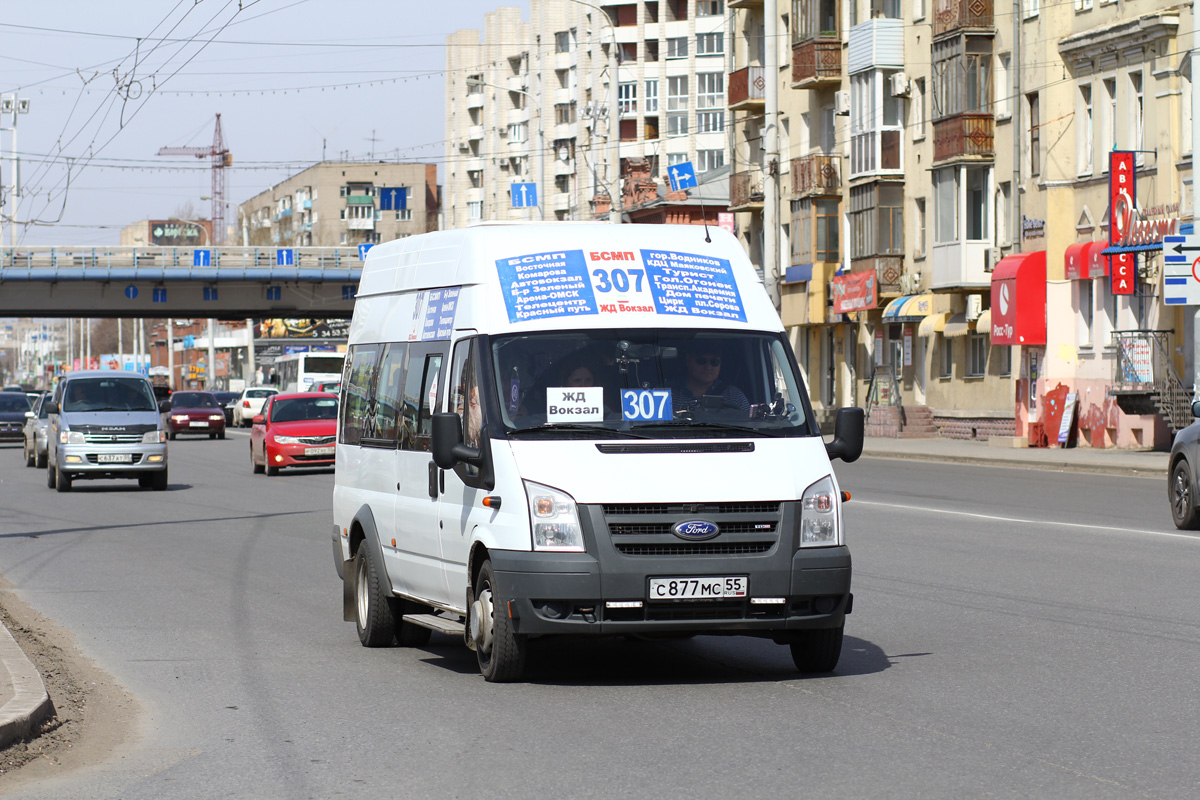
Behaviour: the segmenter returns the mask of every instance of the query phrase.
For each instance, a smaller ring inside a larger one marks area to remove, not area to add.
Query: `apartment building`
[[[779,263],[782,313],[820,414],[847,404],[866,405],[874,433],[925,432],[955,437],[1057,442],[1059,430],[1047,430],[1046,397],[1061,384],[1074,406],[1063,434],[1095,446],[1161,446],[1184,420],[1181,399],[1196,372],[1191,309],[1164,303],[1162,234],[1191,229],[1191,5],[1155,0],[1040,2],[1036,0],[731,0],[732,57],[730,95],[733,166],[731,205],[751,257],[764,260],[764,207],[773,172],[780,188]],[[1119,206],[1117,230],[1135,228],[1142,236],[1110,235],[1110,154],[1127,150],[1136,212]],[[780,141],[777,160],[763,153],[772,124]],[[766,80],[778,88],[778,113],[766,107]],[[1049,395],[1057,413],[1064,398]]]
[[[461,30],[447,37],[445,225],[450,228],[481,220],[528,219],[591,219],[630,211],[660,198],[655,186],[665,184],[666,169],[679,162],[692,161],[702,184],[726,166],[726,12],[722,0],[658,0],[597,4],[558,0],[532,0],[529,22],[522,22],[519,9],[503,7],[485,16],[483,30]]]
[[[239,205],[239,237],[230,241],[243,241],[253,246],[309,247],[314,246],[353,246],[390,240],[434,230],[438,227],[439,191],[435,164],[372,162],[322,162],[300,172]]]

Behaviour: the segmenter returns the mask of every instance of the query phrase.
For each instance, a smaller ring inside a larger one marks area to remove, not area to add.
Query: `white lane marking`
[[[1200,535],[1087,524],[1047,520],[1036,520],[1007,517],[946,509],[941,509],[873,501],[863,501],[855,498],[850,503],[937,514],[967,517],[992,521],[1043,526],[1047,525],[1096,531],[1106,531],[1120,533],[1145,534],[1182,539],[1200,542]]]

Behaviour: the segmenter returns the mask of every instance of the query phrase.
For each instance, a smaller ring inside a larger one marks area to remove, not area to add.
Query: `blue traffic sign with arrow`
[[[515,183],[511,185],[510,189],[512,204],[512,208],[533,207],[538,206],[537,183],[529,182],[527,183]]]
[[[407,210],[407,199],[408,187],[397,187],[395,188],[380,188],[380,210],[384,211],[389,210]]]
[[[698,183],[692,162],[688,161],[673,165],[668,169],[668,173],[671,186],[673,191],[678,191],[689,188],[696,187]]]

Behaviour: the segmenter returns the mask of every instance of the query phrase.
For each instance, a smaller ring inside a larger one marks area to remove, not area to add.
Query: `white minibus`
[[[334,352],[318,351],[286,354],[276,360],[274,369],[277,374],[278,384],[282,392],[310,392],[315,384],[337,381],[342,375],[345,355]]]
[[[823,441],[781,320],[738,240],[723,230],[694,226],[569,223],[492,224],[416,236],[376,246],[368,252],[355,304],[342,385],[333,505],[332,555],[343,584],[344,614],[364,646],[423,645],[433,631],[462,636],[489,682],[520,679],[529,638],[554,635],[748,635],[787,645],[801,672],[830,672],[839,660],[846,616],[851,610],[851,557],[844,538],[842,495],[830,458],[854,461],[862,451],[863,409],[839,409],[832,442]]]

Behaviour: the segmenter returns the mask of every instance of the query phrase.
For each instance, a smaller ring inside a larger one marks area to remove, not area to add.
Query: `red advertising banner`
[[[869,272],[851,273],[835,277],[831,282],[833,297],[833,306],[835,313],[850,313],[877,307],[877,288],[875,272]]]
[[[1132,210],[1136,205],[1135,170],[1135,153],[1127,151],[1112,151],[1110,157],[1109,244],[1118,244],[1127,232],[1121,229],[1126,220],[1132,218]],[[1111,256],[1111,292],[1117,295],[1134,295],[1136,276],[1136,255],[1132,253],[1122,253]]]

